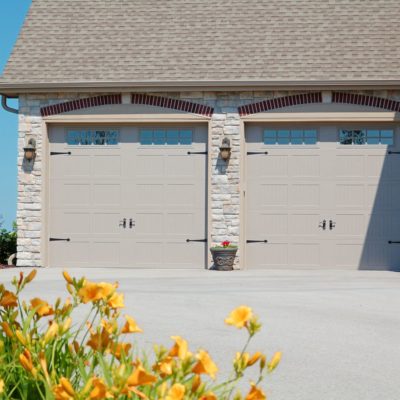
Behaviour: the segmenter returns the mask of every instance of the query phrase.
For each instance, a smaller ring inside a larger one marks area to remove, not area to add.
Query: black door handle
[[[331,220],[329,220],[329,229],[331,230],[336,226],[336,222],[335,222]]]
[[[124,219],[120,221],[119,226],[125,228],[126,228],[126,218],[124,218]]]
[[[326,228],[326,220],[324,219],[321,223],[320,221],[319,227],[323,229],[324,231]]]
[[[135,225],[135,221],[132,220],[132,218],[130,218],[129,223],[129,228],[132,229]]]

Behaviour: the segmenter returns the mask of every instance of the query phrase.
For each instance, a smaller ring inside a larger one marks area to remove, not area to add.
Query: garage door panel
[[[291,177],[300,178],[306,177],[311,178],[316,178],[320,176],[320,155],[294,155],[290,157],[289,162],[289,173]]]
[[[300,242],[298,243],[293,243],[289,245],[289,265],[296,267],[316,267],[320,266],[320,243]]]
[[[288,243],[281,243],[270,240],[267,244],[253,243],[249,243],[247,246],[247,256],[246,260],[247,264],[253,268],[277,267],[281,267],[288,266]]]
[[[91,127],[82,129],[82,135],[90,141],[76,145],[67,145],[66,139],[69,128],[54,127],[57,140],[53,141],[53,129],[50,133],[50,151],[71,151],[72,155],[50,156],[50,192],[49,231],[50,237],[70,238],[70,242],[49,242],[49,264],[66,267],[89,266],[103,266],[175,268],[202,268],[206,261],[205,243],[198,243],[194,246],[185,239],[206,239],[206,170],[207,158],[205,154],[188,155],[188,151],[205,152],[207,147],[207,126],[186,127],[180,138],[189,144],[171,146],[167,143],[159,145],[139,143],[142,128],[125,126],[118,129],[119,144],[92,145],[89,132],[97,130]],[[80,138],[79,128],[73,128],[75,137]],[[179,135],[183,128],[176,128]],[[170,129],[159,128],[168,133]],[[193,132],[193,140],[189,137]]]
[[[314,148],[291,143],[284,146],[272,140],[269,146],[264,145],[262,132],[266,129],[279,129],[270,125],[258,126],[250,124],[246,129],[247,152],[268,151],[268,155],[260,155],[255,163],[252,154],[246,157],[246,238],[253,240],[267,239],[274,261],[265,261],[267,249],[249,244],[245,247],[247,267],[282,267],[287,262],[288,267],[325,267],[369,269],[399,269],[400,252],[396,246],[387,244],[389,240],[400,241],[400,180],[398,176],[400,169],[400,155],[395,153],[400,150],[400,140],[397,128],[393,147],[383,146],[375,136],[369,143],[339,144],[339,135],[342,125],[335,127],[327,124],[312,128],[318,133],[318,142]],[[267,166],[277,156],[288,160],[289,174],[280,176],[275,172],[269,176],[266,172]],[[280,244],[282,255],[273,254]],[[388,155],[388,150],[395,151]],[[322,224],[325,219],[325,230]]]
[[[271,154],[267,157],[263,155],[253,155],[248,158],[248,168],[249,176],[254,176],[254,174],[262,179],[262,177],[284,177],[288,176],[288,156],[284,155],[277,155]]]

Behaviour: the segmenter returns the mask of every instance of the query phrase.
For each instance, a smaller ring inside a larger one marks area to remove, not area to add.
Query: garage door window
[[[115,130],[72,130],[67,132],[67,141],[68,145],[117,145],[119,141],[119,132]]]
[[[341,129],[339,135],[340,145],[386,145],[390,146],[393,145],[393,130],[364,129]]]
[[[155,129],[153,130],[148,129],[140,131],[140,144],[143,145],[192,145],[193,135],[191,130],[167,130]]]
[[[315,145],[317,142],[317,130],[304,130],[295,129],[291,130],[264,130],[264,144],[269,145]]]

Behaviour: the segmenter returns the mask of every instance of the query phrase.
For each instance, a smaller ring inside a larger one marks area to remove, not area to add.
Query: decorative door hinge
[[[388,241],[388,244],[400,244],[400,241]]]
[[[261,152],[255,152],[249,151],[251,152],[247,152],[247,155],[255,155],[260,154],[267,155],[268,153],[267,151]]]
[[[246,243],[268,243],[268,240],[246,240]]]
[[[208,153],[207,151],[201,152],[194,152],[188,151],[187,154],[190,155],[196,154],[207,155]]]
[[[50,152],[50,155],[71,155],[71,152]]]
[[[68,241],[69,243],[70,239],[71,238],[57,238],[51,237],[50,236],[49,241]]]
[[[203,243],[207,242],[207,239],[186,239],[186,240],[187,243],[192,242],[205,242]]]

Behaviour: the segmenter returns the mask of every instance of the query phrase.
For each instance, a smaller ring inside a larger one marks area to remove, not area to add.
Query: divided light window
[[[394,134],[393,130],[388,129],[384,130],[372,129],[342,129],[339,133],[339,143],[342,145],[389,145],[387,146],[393,145],[393,140]]]
[[[303,130],[299,129],[295,129],[291,130],[285,129],[287,130],[264,130],[264,144],[269,145],[315,145],[317,142],[317,131],[313,129]]]
[[[191,145],[193,140],[193,134],[191,130],[183,129],[182,130],[176,129],[144,129],[140,131],[140,144],[143,145]]]
[[[71,130],[67,132],[67,144],[70,145],[117,145],[119,141],[119,132],[116,130]]]

